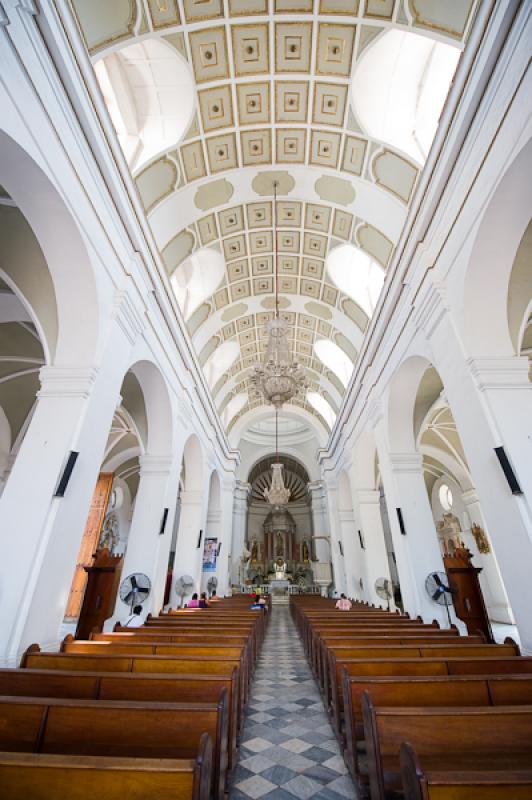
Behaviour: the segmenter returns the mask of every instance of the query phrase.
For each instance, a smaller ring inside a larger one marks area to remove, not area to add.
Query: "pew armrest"
[[[424,800],[426,793],[424,790],[425,778],[422,768],[416,753],[411,744],[407,742],[402,742],[400,750],[400,755],[401,775],[405,800]]]

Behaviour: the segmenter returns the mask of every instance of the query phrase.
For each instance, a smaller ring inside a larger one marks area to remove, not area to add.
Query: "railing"
[[[298,585],[290,585],[287,587],[289,595],[308,594],[320,594],[320,587],[313,584],[305,587],[301,587]],[[241,592],[245,594],[252,594],[259,590],[262,595],[269,595],[271,592],[271,588],[270,584],[262,584],[258,586],[251,586],[245,585],[241,587]]]

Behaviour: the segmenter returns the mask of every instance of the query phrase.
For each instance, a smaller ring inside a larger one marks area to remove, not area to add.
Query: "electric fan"
[[[217,577],[213,576],[211,577],[210,577],[207,583],[207,590],[210,596],[213,592],[214,594],[218,584],[218,580]]]
[[[445,606],[450,627],[452,623],[449,608],[453,602],[452,597],[455,592],[454,588],[450,586],[446,573],[442,572],[432,572],[427,577],[425,581],[425,588],[430,599],[437,604]]]
[[[392,583],[389,579],[384,577],[381,577],[376,579],[374,586],[376,594],[382,599],[386,601],[388,610],[390,610],[390,600],[393,595],[393,588]]]
[[[175,586],[175,590],[178,597],[180,597],[180,607],[182,607],[184,598],[189,593],[191,588],[193,588],[194,584],[194,579],[188,575],[184,575],[179,577],[176,581]]]
[[[142,573],[133,573],[124,579],[121,584],[119,594],[120,598],[125,604],[130,606],[131,612],[136,605],[141,605],[145,602],[149,595],[151,590],[151,582],[148,576]]]

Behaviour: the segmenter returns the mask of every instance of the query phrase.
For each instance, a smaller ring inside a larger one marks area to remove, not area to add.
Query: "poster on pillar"
[[[218,538],[206,538],[204,544],[203,563],[202,572],[215,572],[217,560],[218,542]]]

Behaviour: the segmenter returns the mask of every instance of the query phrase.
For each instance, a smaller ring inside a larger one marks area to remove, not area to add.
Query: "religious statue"
[[[275,577],[278,581],[286,578],[286,564],[283,559],[280,557],[275,560]]]
[[[240,558],[240,583],[244,584],[247,576],[247,572],[249,565],[251,553],[247,548],[245,544]]]
[[[489,542],[487,536],[485,532],[480,526],[475,523],[473,523],[471,527],[471,531],[475,540],[478,549],[480,554],[486,554],[490,552],[490,547]]]
[[[258,546],[256,541],[255,539],[252,543],[251,550],[251,562],[252,564],[256,564],[258,560]]]
[[[304,540],[302,544],[302,560],[305,564],[309,562],[309,549],[308,544],[306,540]]]
[[[284,554],[284,548],[282,535],[279,531],[277,534],[276,541],[276,556],[281,558]]]

